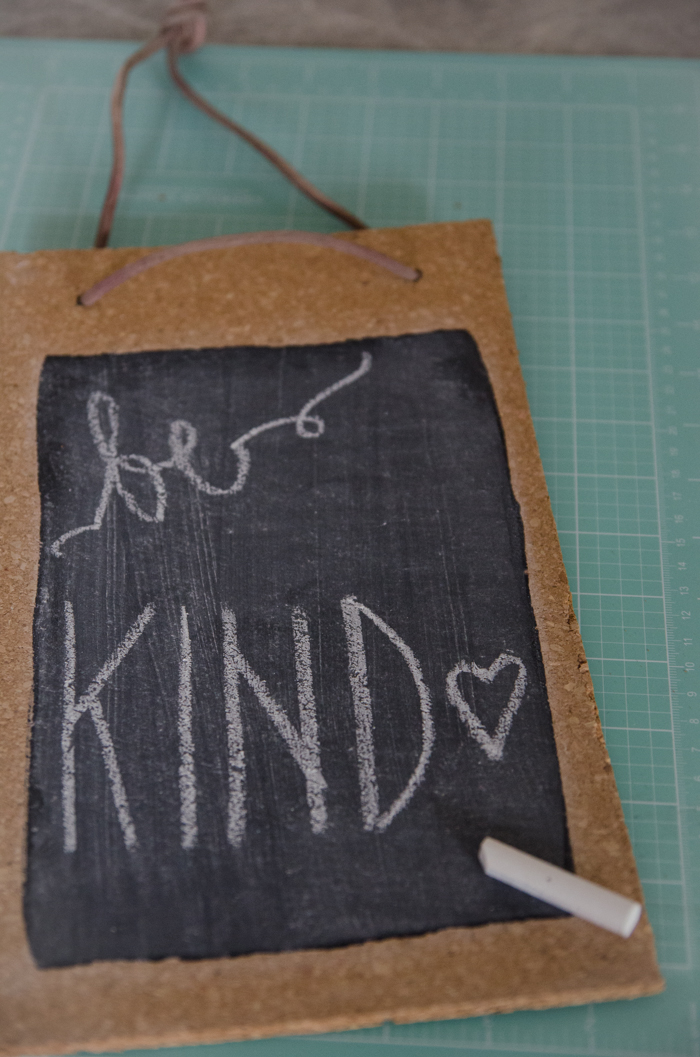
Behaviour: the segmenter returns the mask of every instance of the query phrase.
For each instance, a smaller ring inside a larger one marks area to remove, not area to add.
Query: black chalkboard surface
[[[325,946],[497,921],[556,916],[552,908],[483,876],[475,855],[487,833],[559,865],[569,865],[566,820],[542,663],[528,589],[521,519],[511,489],[502,432],[486,372],[473,339],[461,330],[306,347],[206,349],[46,359],[37,408],[43,546],[35,620],[35,684],[25,916],[32,952],[40,967],[109,959],[196,958]]]

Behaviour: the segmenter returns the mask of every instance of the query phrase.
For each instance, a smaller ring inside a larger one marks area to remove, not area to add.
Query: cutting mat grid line
[[[218,105],[268,140],[320,186],[375,227],[489,216],[496,229],[537,435],[606,736],[669,987],[664,996],[637,1002],[382,1029],[302,1040],[230,1044],[231,1057],[286,1055],[347,1053],[354,1045],[361,1054],[404,1046],[426,1055],[443,1051],[609,1055],[700,1055],[700,719],[698,678],[700,629],[700,494],[697,455],[700,396],[698,293],[700,274],[700,67],[694,62],[409,54],[214,47],[185,60],[191,79]],[[20,250],[90,246],[109,169],[109,89],[114,72],[130,46],[116,43],[0,41],[0,248]],[[282,180],[255,152],[208,121],[169,89],[162,61],[155,58],[134,74],[126,108],[127,173],[114,231],[113,245],[152,245],[239,231],[293,227],[332,232],[337,225]]]
[[[642,152],[642,133],[639,112],[634,112],[632,116],[632,130],[635,147],[637,182],[635,193],[638,213],[639,235],[639,250],[642,275],[641,292],[646,334],[645,351],[651,386],[653,382],[653,311],[650,303],[648,273],[646,227],[648,223],[645,206],[644,163]],[[668,794],[673,793],[678,809],[677,819],[679,832],[682,826],[680,815],[681,795],[679,787],[677,723],[677,719],[671,707],[672,736],[670,740],[670,766],[666,766]],[[681,883],[682,901],[681,907],[683,935],[690,939],[691,918],[689,903],[688,880],[683,842],[680,836],[675,845],[678,855],[678,879]],[[656,404],[652,398],[651,410],[655,472],[657,521],[659,532],[663,532],[665,517],[662,501],[664,484],[660,477],[660,461],[659,440],[656,422]],[[668,650],[670,629],[666,629],[666,637],[668,668],[667,673],[667,684],[670,701],[673,697],[672,672],[672,659]],[[664,611],[667,618],[672,618],[667,594],[668,586],[666,578],[662,577]],[[690,966],[692,955],[688,948],[687,959]],[[659,865],[662,870],[664,863],[660,856]],[[654,766],[652,775],[658,771]]]

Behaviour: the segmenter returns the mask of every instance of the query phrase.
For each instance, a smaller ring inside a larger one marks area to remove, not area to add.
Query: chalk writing
[[[341,600],[347,648],[348,672],[354,708],[361,814],[365,831],[384,831],[409,802],[423,781],[435,742],[431,698],[417,655],[391,626],[352,595]],[[248,685],[304,777],[312,833],[321,834],[327,828],[326,783],[322,770],[308,620],[300,606],[292,610],[295,668],[300,722],[297,730],[264,681],[253,669],[240,649],[235,613],[229,606],[222,607],[224,700],[228,754],[227,840],[234,847],[240,847],[246,830],[246,764],[240,692],[241,680]],[[376,626],[399,652],[408,667],[418,692],[422,745],[418,761],[401,793],[384,812],[380,812],[374,743],[374,712],[368,677],[362,615]],[[136,834],[115,750],[99,699],[100,692],[143,633],[156,611],[147,605],[77,703],[75,688],[76,666],[75,622],[72,603],[65,601],[64,717],[62,734],[64,851],[76,850],[75,771],[74,728],[82,713],[90,712],[97,733],[126,848],[136,847]],[[488,669],[462,660],[446,676],[447,699],[456,707],[468,730],[491,761],[500,761],[513,720],[522,702],[527,682],[525,664],[511,653],[502,653]],[[181,606],[179,629],[178,735],[181,847],[191,850],[198,842],[195,747],[192,729],[192,652],[187,609]],[[498,673],[512,664],[519,669],[509,701],[501,713],[494,735],[490,735],[464,698],[458,686],[459,675],[468,673],[490,684]]]
[[[365,830],[384,830],[410,800],[423,779],[433,746],[434,734],[430,695],[424,681],[420,663],[410,647],[384,620],[352,596],[348,596],[341,601],[348,647],[349,673],[356,718],[356,731],[361,794],[361,806]],[[374,623],[398,650],[409,668],[419,694],[422,732],[422,747],[418,762],[404,789],[387,810],[380,814],[374,747],[372,702],[368,684],[365,646],[361,620],[361,613]]]
[[[74,852],[77,846],[74,728],[83,713],[89,712],[99,740],[103,759],[110,783],[113,798],[126,847],[133,848],[137,843],[136,834],[112,739],[99,698],[101,691],[140,637],[154,615],[154,607],[150,605],[146,607],[80,698],[76,702],[76,644],[74,610],[71,603],[67,600],[64,607],[65,623],[65,648],[63,697],[64,703],[61,744],[62,752],[62,795],[64,842],[64,852]]]
[[[448,700],[458,711],[467,728],[489,759],[493,761],[500,761],[503,756],[506,740],[523,699],[527,682],[526,668],[521,659],[509,653],[501,653],[488,669],[480,667],[475,663],[461,661],[449,672],[446,682],[446,689]],[[500,714],[494,733],[490,735],[479,718],[466,701],[459,688],[458,681],[460,674],[469,673],[482,682],[492,683],[498,673],[510,665],[516,665],[519,669],[512,692],[506,705]]]
[[[325,431],[325,420],[310,412],[319,404],[368,373],[372,364],[371,353],[362,352],[360,367],[324,389],[304,404],[298,414],[268,421],[248,431],[229,445],[237,460],[236,480],[224,489],[205,481],[192,465],[192,458],[199,439],[196,428],[186,420],[175,420],[170,425],[168,441],[170,458],[157,463],[140,454],[119,455],[118,451],[119,407],[112,397],[100,391],[94,391],[88,399],[87,414],[90,433],[104,467],[103,485],[92,523],[68,530],[47,548],[54,557],[61,557],[63,545],[70,539],[89,531],[100,531],[113,493],[122,498],[129,512],[144,522],[155,523],[164,521],[167,504],[167,491],[162,471],[176,470],[183,474],[198,491],[210,496],[228,496],[236,494],[244,488],[251,468],[250,441],[264,433],[288,425],[294,425],[297,437],[304,439],[318,439]],[[124,483],[122,475],[128,473],[146,477],[152,486],[155,500],[152,511],[145,510]]]
[[[180,759],[179,774],[181,835],[181,846],[186,849],[194,847],[197,842],[198,829],[197,822],[197,801],[194,757],[195,751],[192,729],[192,662],[188,615],[185,606],[181,607],[179,684],[178,703],[178,730]]]
[[[293,613],[297,679],[300,673],[300,730],[296,730],[284,711],[272,696],[264,680],[254,672],[241,652],[238,642],[236,619],[232,610],[224,606],[222,613],[224,628],[224,679],[227,723],[229,728],[229,796],[227,836],[230,844],[237,847],[241,842],[245,828],[245,760],[240,709],[239,682],[244,679],[265,711],[304,776],[313,833],[322,832],[326,825],[325,791],[327,786],[321,770],[320,749],[310,668],[310,651],[306,616],[299,608]]]

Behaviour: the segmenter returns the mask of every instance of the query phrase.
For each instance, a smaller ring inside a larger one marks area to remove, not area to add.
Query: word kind
[[[375,612],[351,595],[340,600],[347,648],[347,669],[354,710],[361,817],[366,831],[384,831],[407,805],[425,777],[434,744],[433,703],[417,656],[399,634]],[[327,828],[326,783],[323,773],[312,670],[309,624],[306,613],[299,606],[291,612],[299,718],[297,727],[270,691],[266,681],[250,665],[239,645],[235,611],[224,605],[221,612],[223,632],[223,678],[228,770],[227,837],[231,846],[239,848],[246,834],[246,759],[241,709],[241,683],[247,684],[303,776],[312,832],[319,835]],[[68,854],[77,848],[75,728],[82,716],[89,716],[96,732],[125,846],[134,849],[138,840],[116,751],[100,700],[100,693],[157,616],[155,607],[147,604],[81,695],[77,695],[78,657],[73,604],[64,602],[65,644],[62,740],[62,784],[63,848]],[[363,618],[374,624],[397,650],[411,674],[418,695],[422,733],[419,759],[400,794],[386,810],[380,811],[374,740],[374,704],[369,684]],[[520,658],[505,651],[487,669],[461,660],[446,674],[445,691],[448,702],[455,707],[467,730],[490,761],[501,761],[506,741],[527,686],[526,667]],[[189,850],[198,843],[198,802],[195,746],[192,728],[194,702],[192,686],[193,659],[187,608],[181,607],[179,625],[178,734],[181,847]],[[459,676],[466,673],[487,684],[510,665],[518,668],[514,686],[491,735],[459,689]]]

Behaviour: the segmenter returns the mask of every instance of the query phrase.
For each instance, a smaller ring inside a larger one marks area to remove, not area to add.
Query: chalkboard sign
[[[559,865],[570,865],[565,811],[537,631],[530,601],[520,514],[512,492],[503,436],[489,380],[474,340],[464,331],[439,332],[302,347],[243,347],[46,358],[40,378],[38,433],[42,549],[34,630],[35,676],[25,917],[32,953],[39,966],[62,966],[102,959],[196,958],[329,946],[507,920],[556,916],[552,908],[483,876],[475,855],[487,833]]]

